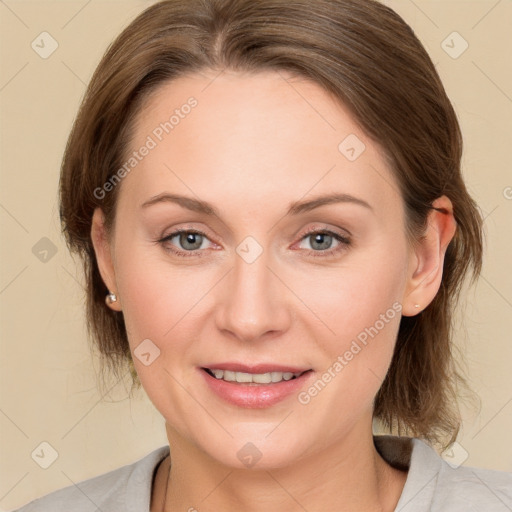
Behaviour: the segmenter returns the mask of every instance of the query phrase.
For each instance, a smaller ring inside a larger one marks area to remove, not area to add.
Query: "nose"
[[[249,263],[239,256],[235,256],[234,267],[224,280],[216,309],[216,325],[219,330],[241,341],[247,342],[254,341],[283,333],[288,329],[291,323],[291,303],[288,291],[281,281],[276,275],[276,271],[271,268],[265,251],[255,261]]]

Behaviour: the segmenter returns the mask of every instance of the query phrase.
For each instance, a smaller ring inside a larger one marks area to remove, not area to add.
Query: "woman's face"
[[[371,433],[372,402],[388,370],[399,325],[402,303],[406,302],[411,254],[406,241],[403,203],[394,178],[377,146],[361,131],[349,114],[318,86],[280,73],[191,75],[158,88],[138,117],[118,200],[115,229],[111,243],[113,286],[119,297],[135,365],[145,391],[167,421],[169,432],[185,439],[216,460],[231,466],[283,467],[299,459]],[[246,373],[259,374],[251,384],[225,381],[254,379]],[[290,381],[288,373],[302,374]]]

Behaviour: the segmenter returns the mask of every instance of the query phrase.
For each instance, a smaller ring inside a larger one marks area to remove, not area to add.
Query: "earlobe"
[[[116,284],[114,267],[113,262],[111,246],[109,241],[104,223],[104,215],[101,208],[97,207],[94,212],[91,227],[91,238],[93,245],[100,274],[104,283],[108,290],[108,294],[106,297],[106,305],[115,311],[121,311],[121,306]],[[117,300],[108,300],[111,295],[115,296]]]
[[[423,236],[412,250],[408,272],[408,280],[404,297],[402,315],[407,316],[414,316],[427,307],[437,294],[441,284],[446,250],[456,231],[456,223],[453,213],[453,206],[448,196],[441,196],[432,203],[432,209],[429,214],[426,231]]]

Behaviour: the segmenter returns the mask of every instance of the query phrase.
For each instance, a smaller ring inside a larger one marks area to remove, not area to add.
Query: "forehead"
[[[335,191],[364,193],[368,202],[380,204],[384,207],[396,204],[397,189],[379,146],[367,137],[345,107],[317,84],[282,72],[238,73],[224,71],[188,75],[163,84],[152,93],[137,116],[130,152],[136,151],[148,144],[152,147],[123,182],[124,196],[146,198],[176,187],[202,197],[211,197],[213,192],[235,199],[242,194],[281,199],[286,195],[292,201],[308,193]]]
[[[275,154],[280,150],[290,150],[290,146],[299,154],[302,148],[330,149],[337,156],[340,138],[352,134],[364,135],[345,107],[317,84],[281,71],[272,71],[253,73],[238,73],[227,71],[217,73],[207,72],[185,76],[159,86],[151,95],[136,120],[136,134],[141,137],[156,130],[158,139],[158,126],[170,120],[173,126],[171,131],[162,134],[166,144],[177,145],[193,136],[201,137],[201,145],[230,146],[230,157],[234,149],[229,140],[236,140],[238,147],[249,145],[257,149],[256,145],[263,145]],[[191,110],[186,106],[190,100],[197,104]]]

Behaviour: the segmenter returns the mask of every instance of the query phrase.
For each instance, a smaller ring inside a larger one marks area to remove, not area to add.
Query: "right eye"
[[[198,251],[205,248],[202,244],[208,240],[205,234],[197,230],[183,229],[179,229],[157,241],[163,245],[165,249],[179,256],[189,257],[192,256],[199,256]],[[181,247],[182,250],[178,249]]]

